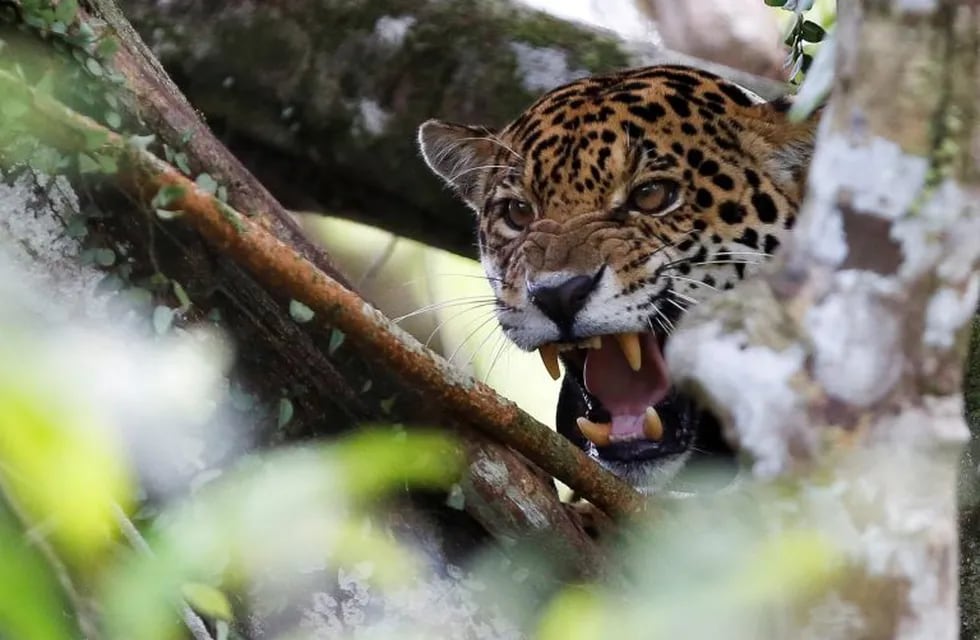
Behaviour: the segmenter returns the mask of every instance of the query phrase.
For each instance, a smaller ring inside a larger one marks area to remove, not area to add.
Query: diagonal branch
[[[316,313],[317,322],[325,322],[345,332],[348,341],[364,358],[380,362],[457,420],[514,449],[611,515],[625,515],[641,510],[644,502],[635,491],[588,459],[579,449],[499,396],[491,388],[452,368],[444,359],[420,345],[352,291],[343,286],[247,215],[239,212],[204,191],[177,170],[154,155],[52,99],[33,90],[12,74],[0,71],[0,88],[12,95],[22,95],[31,102],[36,134],[45,142],[64,152],[75,152],[80,141],[96,135],[105,137],[99,153],[115,156],[119,163],[118,183],[133,197],[147,203],[163,188],[173,188],[178,195],[169,206],[185,213],[178,219],[200,233],[209,244],[247,270],[262,285],[304,303]]]

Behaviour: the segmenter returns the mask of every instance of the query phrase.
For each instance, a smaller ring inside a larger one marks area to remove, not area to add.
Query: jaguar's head
[[[714,420],[673,388],[663,349],[675,325],[691,306],[734,286],[776,250],[797,214],[813,142],[814,120],[793,124],[787,117],[788,100],[765,102],[748,91],[706,72],[678,66],[660,66],[581,80],[548,93],[500,131],[431,120],[421,126],[418,137],[426,161],[477,214],[480,258],[497,300],[497,317],[506,335],[523,350],[538,350],[550,374],[557,379],[561,359],[566,373],[558,411],[558,430],[611,470],[640,487],[653,487],[670,478],[693,452],[726,450]]]

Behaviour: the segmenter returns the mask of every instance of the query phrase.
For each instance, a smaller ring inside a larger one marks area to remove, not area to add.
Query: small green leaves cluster
[[[788,76],[791,81],[800,84],[813,63],[817,45],[824,41],[834,20],[834,12],[823,7],[814,7],[815,0],[764,0],[767,5],[780,8],[793,13],[793,17],[790,19],[784,43],[789,49],[786,65],[789,69]]]
[[[7,40],[0,40],[4,54],[0,62],[0,72],[11,74],[39,94],[53,98],[115,130],[120,130],[124,125],[118,90],[125,79],[107,64],[118,48],[118,41],[108,33],[96,33],[89,24],[80,19],[78,0],[18,0],[17,10],[0,11],[0,22],[14,22]],[[114,156],[99,151],[105,140],[105,136],[95,133],[85,136],[75,154],[67,154],[40,143],[32,133],[41,125],[33,120],[31,94],[25,92],[0,96],[0,166],[29,168],[49,175],[75,169],[81,173],[114,173],[118,170]]]

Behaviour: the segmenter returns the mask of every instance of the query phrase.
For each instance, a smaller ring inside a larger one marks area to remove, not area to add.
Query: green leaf
[[[115,111],[108,111],[105,115],[105,121],[108,126],[114,129],[118,129],[122,126],[122,121],[121,117],[119,113]]]
[[[794,99],[789,115],[791,121],[798,122],[806,118],[821,104],[825,101],[833,86],[836,54],[835,38],[832,33],[825,43],[821,46],[813,63],[807,72],[805,79]]]
[[[0,517],[0,563],[3,567],[3,578],[0,582],[0,615],[4,637],[17,638],[29,638],[41,640],[65,640],[79,636],[68,627],[68,617],[63,614],[62,604],[57,596],[60,589],[48,572],[41,557],[26,544],[20,532],[5,518]]]
[[[289,306],[289,312],[293,320],[301,324],[311,321],[315,317],[315,312],[310,308],[301,302],[296,300],[291,300]]]
[[[151,292],[144,288],[140,287],[130,287],[122,292],[123,299],[134,309],[144,309],[148,312],[153,298]]]
[[[199,188],[210,195],[214,195],[216,193],[218,186],[217,182],[207,173],[202,173],[196,177],[195,183]]]
[[[156,208],[155,212],[158,218],[168,221],[179,217],[183,215],[184,211],[179,209],[175,210],[170,210],[166,209]]]
[[[162,186],[150,203],[152,207],[159,208],[166,208],[185,195],[185,191],[182,186],[171,184]]]
[[[155,141],[156,136],[153,134],[143,136],[133,135],[128,139],[129,144],[138,149],[144,151],[148,149],[149,145]]]
[[[188,162],[187,156],[182,152],[176,152],[173,157],[173,161],[176,165],[179,170],[186,175],[190,175],[191,171]]]
[[[116,260],[116,254],[112,249],[106,248],[100,248],[95,250],[94,255],[94,259],[97,264],[103,267],[109,267],[115,264]]]
[[[127,505],[130,497],[129,474],[120,455],[119,444],[96,412],[86,405],[69,402],[66,394],[60,394],[53,402],[51,384],[31,371],[32,362],[0,364],[0,470],[6,483],[5,488],[17,497],[35,522],[51,523],[44,534],[78,564],[97,563],[102,553],[114,544],[107,532],[115,529],[115,504]],[[9,566],[2,561],[4,579],[0,583],[6,583]]]
[[[384,399],[379,402],[379,405],[383,413],[387,415],[391,413],[395,403],[397,399],[397,395],[392,395],[391,397]]]
[[[194,610],[208,617],[220,620],[229,621],[233,619],[232,609],[229,600],[223,592],[209,585],[200,583],[185,583],[181,589],[184,598]]]
[[[28,160],[28,164],[35,170],[51,175],[57,173],[64,157],[56,150],[46,146],[41,145],[36,147]]]
[[[277,424],[279,428],[286,426],[291,420],[294,414],[294,406],[290,399],[284,397],[279,400],[278,409],[278,417]]]
[[[412,431],[385,429],[370,429],[345,439],[330,448],[330,459],[339,466],[338,478],[343,478],[348,495],[354,500],[370,500],[392,488],[406,484],[421,488],[448,488],[459,480],[463,462],[461,453],[452,439],[443,434],[433,431]]]
[[[328,355],[332,356],[343,343],[345,339],[345,334],[338,329],[334,328],[331,332],[328,347]]]
[[[781,7],[785,5],[787,0],[765,0],[765,4],[769,6],[777,7]]]
[[[450,508],[461,512],[465,507],[465,495],[460,484],[456,483],[451,486],[446,499],[445,504]]]
[[[192,302],[183,286],[175,280],[171,282],[174,293],[180,304],[180,311],[186,311],[192,306]]]
[[[103,60],[111,58],[119,49],[119,44],[115,37],[103,36],[98,43],[96,50],[96,54]]]
[[[80,239],[85,237],[88,233],[87,223],[85,217],[81,215],[74,215],[65,228],[65,232],[66,236],[75,239]]]
[[[97,161],[87,154],[82,153],[77,156],[78,169],[80,173],[91,173],[100,171],[100,166]]]
[[[92,57],[88,57],[85,62],[85,67],[93,76],[100,77],[104,74],[104,70],[101,64],[98,60]]]
[[[801,29],[801,35],[803,39],[809,42],[821,42],[827,33],[819,24],[809,20],[803,22]]]
[[[65,24],[71,24],[75,22],[78,10],[78,5],[77,0],[59,0],[54,9],[54,19]]]
[[[172,326],[175,314],[175,310],[163,305],[159,305],[154,308],[152,317],[152,321],[155,332],[159,335],[165,334]]]

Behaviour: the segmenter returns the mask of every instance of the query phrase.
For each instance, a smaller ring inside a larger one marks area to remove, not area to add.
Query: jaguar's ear
[[[494,141],[492,131],[483,127],[474,127],[445,122],[433,119],[422,124],[418,131],[418,141],[424,159],[433,172],[439,176],[470,206],[477,211],[481,209],[485,191],[486,179],[491,170],[499,145]]]
[[[765,140],[767,149],[764,156],[774,179],[786,188],[798,189],[802,193],[813,152],[817,128],[823,107],[816,109],[803,120],[790,119],[789,113],[792,103],[792,97],[786,97],[752,106],[750,110],[754,116],[754,130]]]

